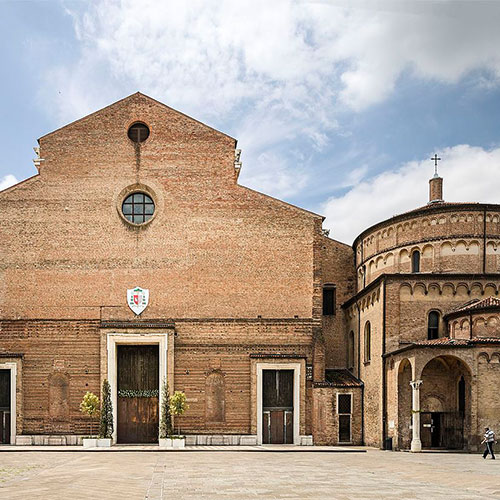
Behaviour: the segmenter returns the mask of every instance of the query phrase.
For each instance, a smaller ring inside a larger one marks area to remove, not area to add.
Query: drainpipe
[[[360,359],[361,355],[360,350],[360,309],[358,301],[356,301],[357,313],[357,329],[358,333],[357,348],[357,377],[361,379],[360,372]]]
[[[365,444],[364,437],[364,382],[361,381],[361,443],[364,447]]]
[[[385,448],[386,433],[387,411],[386,369],[386,359],[385,355],[386,351],[386,279],[384,276],[383,285],[383,312],[382,335],[382,448]]]
[[[360,349],[360,310],[359,303],[360,302],[356,301],[357,313],[358,318],[357,325],[358,336],[357,347],[357,378],[361,380],[360,371],[360,356],[361,358]],[[361,423],[361,440],[363,446],[364,444],[364,384],[362,381],[361,407],[362,408]]]
[[[486,207],[484,207],[483,210],[483,274],[486,274],[486,214]]]

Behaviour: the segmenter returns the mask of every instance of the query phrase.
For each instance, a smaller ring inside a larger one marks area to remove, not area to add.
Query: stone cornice
[[[378,287],[381,282],[386,281],[398,281],[411,280],[423,282],[427,281],[444,280],[442,281],[461,280],[469,281],[483,279],[488,279],[496,281],[500,281],[500,273],[488,273],[484,274],[480,273],[473,274],[461,273],[401,273],[385,274],[386,273],[380,275],[368,285],[357,293],[347,301],[343,303],[341,307],[345,309],[349,307],[367,293]]]

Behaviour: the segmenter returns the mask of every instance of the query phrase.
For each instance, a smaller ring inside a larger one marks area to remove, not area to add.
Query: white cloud
[[[384,220],[394,215],[425,205],[428,201],[428,181],[432,173],[432,163],[426,159],[421,161],[407,163],[396,170],[384,172],[374,178],[357,185],[342,196],[329,199],[323,206],[321,213],[327,217],[324,226],[330,228],[332,237],[350,244],[359,233],[373,224]],[[500,203],[500,148],[488,150],[467,145],[459,145],[454,147],[438,151],[439,156],[443,159],[439,171],[444,180],[444,200],[451,202],[479,202]]]
[[[400,74],[408,68],[421,77],[454,83],[471,69],[488,68],[500,76],[500,56],[497,49],[500,39],[498,24],[500,5],[490,2],[453,2],[449,1],[403,2],[399,0],[314,2],[285,0],[247,2],[230,0],[202,1],[106,0],[90,6],[86,12],[73,12],[76,33],[82,44],[81,58],[70,68],[59,68],[60,73],[50,73],[53,79],[70,85],[66,103],[61,103],[64,113],[72,114],[72,107],[99,98],[97,93],[89,95],[89,84],[104,65],[111,70],[104,76],[133,82],[136,86],[167,98],[183,108],[203,107],[202,114],[216,116],[231,109],[245,99],[257,99],[272,104],[279,103],[293,113],[304,100],[308,105],[340,96],[345,103],[357,109],[382,100],[391,92]],[[316,119],[330,121],[326,113],[321,113]],[[114,91],[100,87],[99,92],[110,93]]]
[[[269,189],[274,196],[296,193],[302,184],[293,182],[304,165],[295,166],[292,161],[282,162],[280,174],[283,182],[269,183],[259,169],[259,158],[275,154],[275,148],[293,147],[298,138],[306,141],[311,150],[320,151],[327,147],[337,126],[337,116],[340,109],[361,110],[390,96],[402,72],[407,72],[421,78],[453,83],[474,69],[488,69],[491,76],[478,79],[478,86],[497,85],[500,72],[500,32],[498,22],[500,2],[451,2],[445,1],[411,2],[396,0],[305,1],[169,0],[104,0],[98,3],[70,4],[70,10],[81,49],[80,55],[72,65],[47,68],[41,97],[51,114],[56,113],[61,124],[78,118],[134,91],[140,90],[190,115],[216,126],[221,123],[233,122],[232,130],[224,129],[238,138],[244,151],[243,180],[255,189]]]
[[[349,172],[344,181],[341,187],[345,188],[353,186],[358,185],[367,174],[368,172],[368,168],[367,164],[362,166],[354,169]]]
[[[0,191],[4,190],[13,185],[19,182],[17,178],[13,175],[12,174],[8,174],[1,178],[0,179]]]

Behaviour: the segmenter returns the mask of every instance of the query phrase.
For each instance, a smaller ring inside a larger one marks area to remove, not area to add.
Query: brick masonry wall
[[[408,450],[411,440],[411,389],[408,382],[412,379],[423,380],[420,390],[422,411],[438,411],[441,405],[446,412],[456,410],[457,400],[457,386],[460,376],[464,376],[466,383],[466,408],[464,434],[467,449],[473,451],[479,449],[484,427],[489,426],[495,430],[500,427],[500,399],[497,391],[500,374],[500,350],[496,347],[486,345],[466,348],[443,347],[439,348],[420,348],[397,354],[390,358],[387,367],[388,395],[388,421],[395,421],[395,427],[388,430],[388,435],[394,437],[394,445]],[[436,360],[439,356],[443,361]]]
[[[181,320],[176,323],[176,330],[173,390],[182,390],[186,392],[190,409],[180,421],[181,428],[188,433],[202,433],[248,434],[252,429],[255,394],[252,390],[251,354],[291,355],[303,364],[301,378],[304,382],[302,405],[303,433],[310,432],[310,409],[305,399],[305,363],[312,364],[312,321],[293,320],[219,320],[191,321]],[[0,322],[3,356],[15,352],[23,355],[19,362],[21,370],[18,376],[18,402],[24,404],[23,411],[18,405],[18,432],[26,434],[89,434],[88,420],[79,413],[79,405],[86,390],[99,394],[102,380],[105,376],[105,363],[100,361],[101,347],[100,323],[96,321],[21,320]],[[221,422],[207,422],[206,379],[213,372],[221,373],[225,382],[225,419]],[[66,397],[51,393],[51,381],[54,375],[64,375],[68,380],[68,392]],[[54,403],[68,407],[67,415],[60,415]],[[285,362],[271,358],[259,360],[259,362]],[[51,401],[51,394],[59,397],[59,401]]]
[[[397,279],[389,280],[387,288],[389,296],[387,310],[387,326],[388,350],[398,349],[400,342],[427,340],[428,315],[430,311],[438,311],[441,317],[473,299],[482,299],[486,296],[496,296],[500,287],[500,278],[479,279],[471,283],[464,282],[463,278],[452,278],[439,280],[431,276],[420,276],[413,279]],[[441,319],[440,330],[440,336],[448,336],[447,325]],[[491,335],[495,337],[499,333],[493,333],[493,328],[490,324]]]
[[[411,272],[411,254],[415,249],[421,252],[421,272],[444,272],[483,273],[484,248],[486,242],[486,260],[485,272],[497,274],[500,270],[500,208],[497,204],[490,206],[486,213],[486,225],[484,221],[484,210],[482,205],[436,204],[405,216],[389,220],[364,233],[361,239],[356,240],[355,247],[358,282],[358,289],[363,287],[363,266],[366,267],[366,286],[382,273]],[[483,238],[486,231],[486,241]]]
[[[184,321],[176,323],[177,336],[175,347],[175,383],[176,389],[185,391],[191,408],[181,420],[181,426],[190,432],[214,434],[220,432],[237,434],[256,433],[256,392],[255,363],[272,363],[299,362],[303,365],[301,371],[301,380],[304,385],[301,391],[301,419],[302,425],[301,434],[308,433],[305,428],[310,429],[310,410],[305,398],[305,363],[313,364],[313,347],[311,343],[313,322],[303,320],[291,320],[243,321],[215,322],[207,321],[196,322]],[[209,423],[205,418],[207,401],[205,396],[206,378],[215,371],[221,373],[225,382],[225,418],[223,423]],[[271,356],[267,358],[251,359],[250,354],[266,354]],[[292,359],[276,359],[272,355],[290,355]]]
[[[477,422],[476,427],[473,431],[475,439],[475,443],[479,447],[479,443],[482,439],[483,429],[487,426],[494,430],[498,438],[500,431],[500,395],[498,390],[500,378],[500,345],[495,348],[478,348],[476,360],[477,364],[477,370],[475,378],[478,384],[477,391]]]
[[[382,287],[378,287],[370,296],[370,300],[362,304],[360,315],[360,378],[365,384],[364,398],[365,416],[365,444],[372,446],[381,446],[382,400],[382,338],[383,316],[383,291]],[[370,322],[371,336],[371,357],[368,362],[365,358],[365,330],[367,322]]]
[[[80,321],[32,321],[18,320],[0,322],[1,353],[3,357],[13,352],[22,354],[17,379],[18,397],[22,404],[22,409],[18,407],[18,431],[27,434],[89,434],[88,422],[79,411],[79,405],[86,390],[100,394],[98,322]],[[64,415],[57,413],[57,401],[51,400],[50,394],[55,395],[51,388],[52,377],[57,374],[65,376],[69,381],[69,390],[65,399],[58,402],[68,406],[68,413]],[[52,402],[52,412],[49,407]]]
[[[459,317],[454,317],[448,321],[448,332],[450,337],[457,338],[468,339],[472,334],[474,337],[493,338],[500,338],[500,312],[492,310],[490,311],[484,311],[471,314],[465,313]],[[472,319],[472,333],[470,324]]]
[[[185,429],[202,433],[247,433],[251,430],[250,359],[252,352],[301,355],[305,385],[305,363],[317,365],[317,377],[324,377],[324,345],[321,338],[321,217],[236,184],[234,161],[236,141],[139,93],[40,138],[41,174],[0,193],[1,280],[5,298],[0,306],[0,354],[21,352],[24,411],[19,420],[24,434],[88,433],[85,422],[77,408],[86,389],[98,393],[105,370],[99,320],[136,321],[136,316],[126,307],[126,290],[137,285],[150,290],[150,301],[141,321],[175,321],[174,389],[185,390],[192,407],[180,423]],[[140,227],[130,226],[120,214],[122,200],[133,190],[146,191],[155,200],[156,212],[150,223]],[[206,377],[216,371],[225,379],[225,423],[206,422]],[[127,128],[135,121],[146,122],[152,134],[140,147],[127,138]],[[309,410],[304,399],[302,430],[310,429]]]
[[[335,285],[336,289],[336,307],[335,314],[331,316],[322,316],[322,330],[326,348],[325,357],[326,368],[342,368],[346,366],[347,344],[345,317],[340,306],[353,295],[355,288],[355,279],[353,265],[354,254],[351,247],[326,237],[322,237],[322,284]]]
[[[351,430],[352,440],[350,444],[357,445],[362,444],[362,395],[361,388],[357,387],[349,388],[323,387],[313,387],[312,392],[313,420],[315,423],[313,430],[313,438],[316,445],[339,445],[339,421],[336,404],[337,398],[337,394],[352,394],[352,404],[353,410],[351,420]]]
[[[126,289],[138,285],[150,290],[150,304],[143,318],[178,317],[312,317],[314,278],[314,245],[319,217],[236,184],[234,176],[234,140],[143,96],[137,94],[40,139],[42,162],[40,175],[2,193],[0,233],[3,242],[0,273],[6,296],[0,315],[5,318],[98,318],[100,306],[124,305]],[[156,203],[156,216],[149,224],[139,228],[128,225],[119,214],[123,197],[135,187],[151,193]],[[151,127],[151,137],[139,149],[127,138],[127,126],[139,119]]]

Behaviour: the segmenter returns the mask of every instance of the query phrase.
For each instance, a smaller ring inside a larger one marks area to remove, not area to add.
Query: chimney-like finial
[[[438,171],[438,161],[441,160],[436,153],[431,159],[434,163],[434,174],[433,178],[429,182],[429,203],[443,202],[443,179],[439,176]]]

